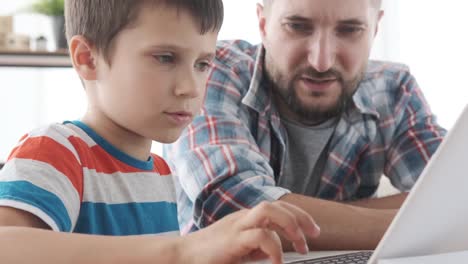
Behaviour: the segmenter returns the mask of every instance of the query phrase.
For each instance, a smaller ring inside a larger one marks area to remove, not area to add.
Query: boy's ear
[[[97,59],[95,54],[93,46],[89,42],[84,36],[73,36],[70,41],[69,50],[70,48],[70,55],[72,62],[73,66],[79,75],[83,80],[96,80],[97,75],[96,66]]]

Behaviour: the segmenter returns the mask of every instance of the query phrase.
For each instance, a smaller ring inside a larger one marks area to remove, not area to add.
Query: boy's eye
[[[201,72],[204,72],[210,69],[211,67],[211,62],[207,61],[202,61],[204,62],[199,62],[195,64],[195,68]]]
[[[175,59],[173,55],[169,54],[155,54],[153,55],[152,55],[159,63],[164,64],[169,64],[174,63]]]

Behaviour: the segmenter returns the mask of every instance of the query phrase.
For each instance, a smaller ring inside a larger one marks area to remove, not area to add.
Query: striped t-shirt
[[[35,130],[24,136],[13,150],[0,174],[0,206],[12,207],[29,212],[39,218],[56,231],[108,235],[138,235],[147,234],[178,233],[177,211],[174,186],[170,170],[165,161],[154,154],[146,161],[140,161],[118,150],[84,124],[78,121],[59,123]]]

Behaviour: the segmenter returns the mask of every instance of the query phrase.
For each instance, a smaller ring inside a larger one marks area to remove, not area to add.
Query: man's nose
[[[308,61],[311,66],[318,72],[325,72],[329,70],[334,66],[336,58],[336,44],[333,36],[325,32],[321,32],[316,35],[311,39],[310,48],[308,56]]]

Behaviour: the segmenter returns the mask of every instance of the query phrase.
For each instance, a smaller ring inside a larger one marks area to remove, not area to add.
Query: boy
[[[166,144],[175,141],[200,108],[209,66],[214,56],[217,34],[222,22],[222,0],[66,0],[66,26],[71,58],[74,68],[83,82],[88,101],[87,111],[80,121],[69,121],[35,130],[24,136],[11,154],[0,174],[0,242],[3,263],[235,263],[245,260],[268,257],[275,263],[281,262],[281,246],[275,230],[293,242],[298,252],[306,253],[305,236],[317,237],[319,230],[311,218],[300,209],[284,203],[267,203],[229,216],[208,228],[184,237],[166,235],[178,231],[175,199],[170,171],[163,159],[150,153],[152,139]],[[136,236],[163,233],[167,236]]]

